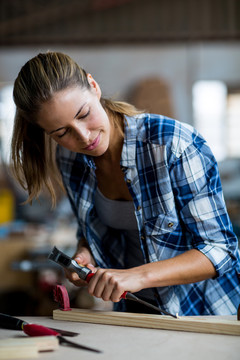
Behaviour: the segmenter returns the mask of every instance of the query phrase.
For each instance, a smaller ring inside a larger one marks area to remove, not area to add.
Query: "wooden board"
[[[79,309],[73,309],[70,311],[62,311],[58,309],[53,311],[53,319],[57,320],[61,320],[82,322],[100,324],[126,326],[148,328],[181,331],[218,334],[233,335],[240,335],[240,321],[237,321],[237,316],[227,317],[207,316],[203,317],[179,317],[177,320],[168,316],[158,315],[141,314],[118,312],[109,312]]]
[[[31,337],[23,336],[21,337],[0,339],[0,359],[23,359],[34,358],[38,357],[38,351],[52,351],[58,349],[59,345],[59,342],[56,336],[51,336]]]
[[[39,356],[37,346],[33,344],[27,345],[29,344],[18,344],[13,343],[11,344],[1,345],[0,348],[0,358],[1,360],[12,359],[31,359],[36,358]]]

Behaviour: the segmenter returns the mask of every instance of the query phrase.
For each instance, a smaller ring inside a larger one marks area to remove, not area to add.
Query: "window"
[[[0,159],[6,163],[9,163],[10,157],[10,149],[12,133],[13,126],[15,113],[15,106],[12,95],[13,89],[13,85],[0,84],[0,143],[1,147],[0,150],[1,154]]]
[[[232,91],[228,89],[225,83],[220,81],[197,81],[193,87],[193,113],[194,125],[199,132],[203,135],[208,142],[217,160],[221,161],[227,158],[240,158],[240,144],[239,140],[240,132],[240,90],[232,92]]]
[[[234,91],[229,91],[229,93],[227,97],[227,135],[228,139],[227,148],[227,152],[229,157],[240,157],[240,90],[232,90]]]

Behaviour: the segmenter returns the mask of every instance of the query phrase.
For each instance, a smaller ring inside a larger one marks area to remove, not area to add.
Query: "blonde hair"
[[[22,187],[27,190],[29,195],[26,203],[31,202],[39,196],[44,186],[47,188],[51,196],[52,204],[56,205],[56,200],[55,181],[61,182],[55,159],[55,144],[49,136],[38,125],[36,119],[42,104],[50,100],[56,92],[75,86],[79,86],[84,89],[90,89],[90,85],[88,81],[87,74],[82,68],[67,55],[59,52],[49,52],[45,53],[41,53],[27,62],[20,71],[15,81],[14,85],[13,96],[16,107],[16,113],[11,148],[11,154],[14,174]],[[101,100],[103,108],[112,114],[113,121],[118,116],[124,117],[124,115],[133,116],[140,113],[135,107],[127,103],[103,98]]]

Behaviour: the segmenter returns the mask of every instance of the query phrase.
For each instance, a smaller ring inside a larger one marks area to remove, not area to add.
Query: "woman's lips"
[[[95,149],[98,145],[100,141],[100,133],[91,144],[84,148],[84,150],[89,150],[87,151],[91,150],[90,151]]]

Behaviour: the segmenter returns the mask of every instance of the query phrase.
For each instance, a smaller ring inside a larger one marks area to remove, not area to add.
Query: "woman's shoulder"
[[[186,146],[194,142],[205,142],[205,141],[195,128],[189,124],[182,122],[178,120],[161,115],[148,113],[143,113],[143,114],[136,116],[132,118],[132,123],[136,128],[136,138],[145,142],[162,145],[174,147],[178,144],[182,144],[182,146]]]

